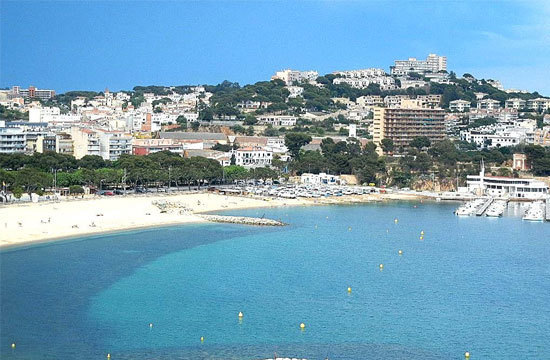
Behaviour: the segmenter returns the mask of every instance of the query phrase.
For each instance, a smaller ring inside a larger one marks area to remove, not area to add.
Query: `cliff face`
[[[424,191],[422,190],[431,191],[456,191],[456,181],[449,179],[436,180],[435,182],[431,180],[423,180],[419,179],[412,183],[411,186],[412,189],[417,190]]]

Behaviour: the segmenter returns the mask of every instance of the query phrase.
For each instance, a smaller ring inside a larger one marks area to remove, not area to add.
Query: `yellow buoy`
[[[382,270],[384,267],[384,265],[382,264],[379,265],[380,270]]]
[[[403,251],[402,253],[402,250],[399,250],[398,253],[400,255],[402,255]]]
[[[350,287],[348,287],[347,292],[350,293],[352,292],[352,288]]]
[[[241,318],[244,316],[242,312],[239,312],[238,317]]]
[[[153,323],[150,323],[149,326],[151,329],[153,327]]]
[[[419,233],[422,235],[424,235],[424,231],[423,230]]]
[[[466,357],[464,358],[470,358],[470,353],[469,352],[465,352],[464,356]]]
[[[420,236],[420,240],[423,240],[425,238],[422,236]]]
[[[302,321],[302,323],[300,323],[300,329],[304,330],[305,329],[305,325]]]
[[[111,358],[111,354],[109,352],[107,355],[108,360],[109,359]]]
[[[352,227],[348,227],[348,231],[351,231],[352,229]]]
[[[394,221],[397,225],[398,222],[398,219],[396,218],[395,217]]]
[[[204,342],[204,338],[202,335],[200,338],[201,343],[202,342]]]
[[[11,346],[12,349],[15,349],[16,345],[15,343],[12,343]]]

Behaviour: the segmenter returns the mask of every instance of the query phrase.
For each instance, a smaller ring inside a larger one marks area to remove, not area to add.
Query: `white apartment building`
[[[467,142],[476,144],[480,148],[484,149],[485,148],[489,149],[497,147],[514,146],[520,144],[525,138],[516,133],[514,134],[496,134],[489,132],[472,130],[464,131],[464,130],[460,132],[461,140]]]
[[[507,99],[505,102],[505,108],[508,109],[514,109],[518,110],[522,109],[526,107],[526,101],[522,99],[518,98],[510,98],[512,99]]]
[[[394,66],[390,66],[391,74],[400,76],[407,75],[412,72],[424,74],[424,73],[429,72],[436,73],[440,71],[447,71],[447,58],[444,56],[439,56],[435,54],[429,54],[426,60],[419,60],[415,58],[410,58],[407,60],[395,60]]]
[[[0,121],[0,153],[21,153],[25,152],[26,148],[26,134],[24,130],[18,127],[11,128],[6,127],[5,121]]]
[[[123,154],[132,154],[132,136],[126,134],[122,132],[98,131],[99,136],[100,154],[101,157],[106,160],[115,161]]]
[[[28,115],[29,113],[29,122],[37,123],[42,122],[49,122],[44,118],[60,115],[60,109],[57,107],[31,107],[33,108],[29,108]]]
[[[246,147],[232,150],[232,152],[235,156],[235,164],[241,166],[249,168],[270,166],[272,162],[273,156],[273,152],[269,150],[265,149],[261,147]]]
[[[526,103],[527,109],[528,109],[532,111],[542,112],[543,111],[550,110],[550,99],[548,98],[537,98],[535,99],[531,99],[527,100],[527,105]]]
[[[499,101],[492,99],[482,99],[477,103],[477,107],[478,109],[492,111],[500,109],[501,105]]]
[[[385,77],[386,73],[384,69],[376,68],[367,68],[369,69],[364,69],[344,71],[339,71],[333,72],[334,75],[338,75],[345,78],[366,78]]]
[[[418,88],[423,87],[427,85],[427,82],[423,80],[417,80],[402,78],[400,78],[400,79],[401,89],[414,88]]]
[[[368,107],[381,106],[385,103],[382,97],[378,95],[371,95],[369,96],[362,96],[357,98],[356,100],[356,104],[362,107]]]
[[[277,79],[284,81],[288,85],[292,85],[296,82],[300,83],[304,81],[308,82],[316,80],[319,75],[317,71],[300,71],[296,70],[286,69],[287,70],[278,71],[271,77],[271,81]]]
[[[466,112],[470,111],[471,106],[471,102],[465,100],[459,99],[458,100],[454,100],[449,102],[449,107],[450,111],[455,112]]]
[[[381,90],[393,90],[397,89],[394,78],[389,77],[381,77],[377,78],[364,78],[360,79],[348,78],[335,78],[333,82],[335,84],[347,84],[352,87],[357,88],[367,88],[371,84],[378,84]]]
[[[342,182],[339,176],[322,173],[317,174],[307,173],[303,173],[300,178],[300,182],[303,184],[320,185],[338,185],[346,182]]]
[[[296,124],[297,119],[295,116],[287,115],[271,115],[267,114],[265,115],[261,115],[257,117],[259,122],[259,124],[277,126],[295,126]]]

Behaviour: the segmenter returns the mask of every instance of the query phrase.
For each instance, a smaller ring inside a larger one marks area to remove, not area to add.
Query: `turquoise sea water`
[[[465,351],[471,352],[471,359],[550,359],[550,224],[524,222],[512,212],[502,219],[460,218],[453,215],[456,204],[403,202],[389,204],[241,210],[230,214],[265,216],[290,223],[288,227],[268,228],[233,225],[186,225],[100,236],[0,252],[1,308],[0,354],[2,359],[104,359],[109,352],[114,359],[256,359],[277,356],[295,356],[319,359],[462,359]],[[300,322],[307,324],[304,332],[299,329]],[[241,322],[238,317],[239,310],[245,314]]]

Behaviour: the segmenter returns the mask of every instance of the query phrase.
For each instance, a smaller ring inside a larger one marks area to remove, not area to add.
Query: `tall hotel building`
[[[394,108],[390,108],[374,107],[373,134],[373,140],[376,145],[379,152],[381,152],[381,141],[384,139],[391,139],[396,147],[407,147],[414,138],[424,136],[428,138],[433,142],[444,140],[446,136],[445,121],[445,110],[438,108],[433,108],[423,107],[419,101],[411,100],[403,100],[400,107]]]

